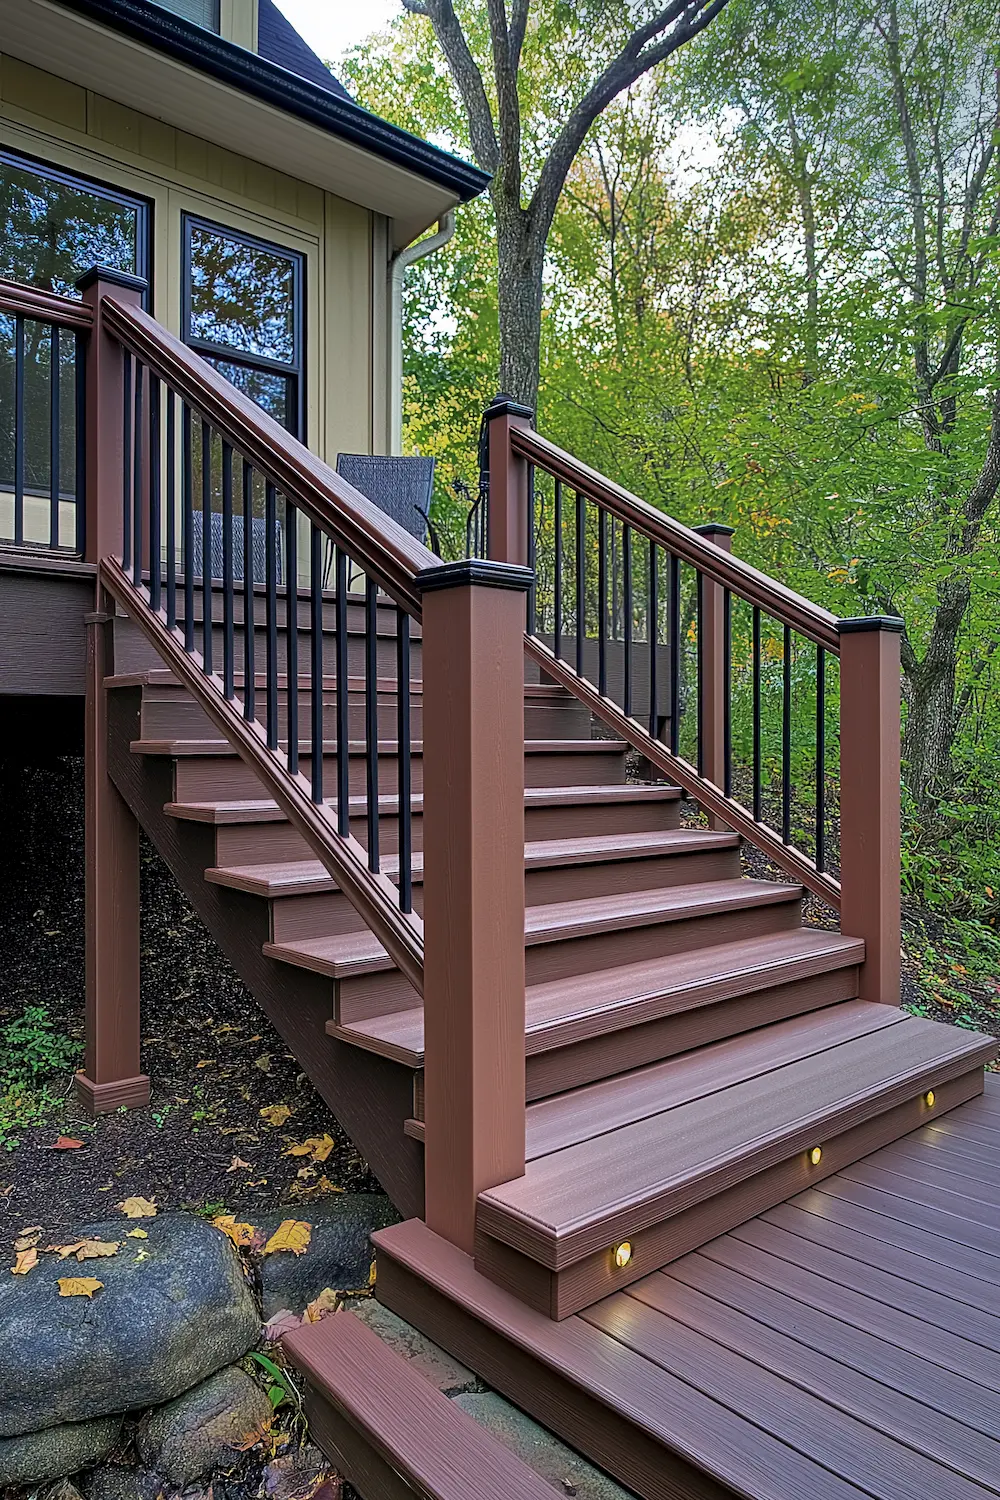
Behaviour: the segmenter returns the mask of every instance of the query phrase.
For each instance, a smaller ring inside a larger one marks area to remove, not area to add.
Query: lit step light
[[[633,1252],[630,1242],[626,1241],[615,1246],[613,1254],[616,1267],[623,1270],[631,1261]]]
[[[808,1157],[810,1164],[814,1166],[819,1165],[822,1159],[822,1148],[819,1146],[814,1146],[809,1150]]]
[[[928,1090],[924,1095],[924,1103],[929,1109],[934,1107],[936,1098],[934,1090]]]

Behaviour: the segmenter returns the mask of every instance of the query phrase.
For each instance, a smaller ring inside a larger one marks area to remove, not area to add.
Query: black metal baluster
[[[243,576],[244,686],[244,718],[249,721],[255,717],[256,702],[255,663],[255,590],[253,508],[253,487],[254,469],[245,457],[242,461]]]
[[[534,634],[536,630],[536,610],[537,588],[535,575],[537,566],[536,513],[535,465],[529,461],[527,469],[528,509],[528,565],[532,571],[532,578],[527,595],[527,633]]]
[[[133,468],[133,546],[132,569],[133,582],[138,588],[142,580],[143,542],[143,451],[144,447],[143,400],[144,367],[136,360],[134,375]]]
[[[412,845],[411,790],[410,703],[410,650],[409,617],[403,609],[397,609],[396,623],[397,633],[397,714],[398,798],[399,897],[401,910],[405,913],[412,911]]]
[[[176,412],[174,391],[166,387],[166,417],[165,430],[166,464],[166,615],[168,629],[173,630],[176,626],[176,593],[177,571],[176,538]]]
[[[319,527],[311,522],[310,597],[310,696],[312,765],[311,786],[312,800],[317,804],[323,802],[323,759],[324,743],[323,720],[323,600],[322,591],[324,536]]]
[[[182,410],[182,538],[184,581],[184,636],[185,650],[189,653],[194,652],[195,642],[194,600],[194,484],[193,461],[193,426],[191,409],[184,403]]]
[[[297,512],[286,496],[285,500],[286,536],[286,650],[288,765],[290,773],[297,774],[299,767],[298,662],[298,571],[297,548]]]
[[[14,544],[22,546],[24,539],[25,426],[24,392],[25,378],[25,338],[24,319],[18,316],[15,320],[15,396],[14,427]]]
[[[132,479],[132,415],[133,409],[132,386],[132,356],[123,348],[123,477],[123,552],[122,557],[123,569],[127,573],[131,565],[132,545],[132,501],[131,497]]]
[[[669,557],[668,598],[669,628],[669,669],[670,679],[669,702],[670,726],[670,749],[675,755],[679,753],[681,705],[680,698],[681,666],[683,645],[681,635],[680,564],[679,557],[671,553]]]
[[[817,871],[824,872],[826,867],[825,852],[825,662],[826,654],[824,648],[817,646],[816,686],[816,809],[815,863]]]
[[[704,577],[699,568],[696,572],[696,761],[699,776],[704,776],[704,733],[705,697],[704,688],[705,666],[704,639]]]
[[[221,452],[222,460],[222,560],[223,604],[223,665],[224,697],[230,701],[235,695],[234,587],[233,528],[232,447],[223,439]]]
[[[791,705],[792,681],[791,629],[786,624],[783,631],[782,708],[782,747],[781,751],[782,773],[782,839],[785,844],[790,843],[791,809]]]
[[[608,604],[607,531],[607,513],[602,505],[598,510],[598,685],[602,697],[607,697],[607,626]]]
[[[659,724],[658,681],[658,662],[657,658],[659,607],[659,581],[657,548],[655,542],[650,539],[648,562],[647,638],[649,653],[649,733],[652,738],[657,738]]]
[[[752,705],[753,815],[755,821],[761,822],[761,683],[760,679],[761,667],[761,615],[759,606],[754,606],[752,618],[752,681],[753,701]]]
[[[266,568],[265,585],[266,689],[266,742],[269,749],[276,750],[279,742],[277,613],[278,550],[279,534],[277,516],[277,498],[275,486],[268,481],[265,485]]]
[[[380,867],[379,850],[378,716],[377,585],[369,576],[366,580],[365,611],[365,701],[368,862],[371,870],[377,874]]]
[[[202,418],[201,427],[202,451],[201,455],[202,471],[202,603],[203,618],[202,633],[202,649],[204,670],[207,675],[212,672],[213,642],[213,597],[212,592],[213,556],[213,539],[211,498],[212,476],[212,440],[211,429],[207,421]]]
[[[624,710],[626,717],[632,717],[633,651],[633,600],[632,577],[632,531],[630,526],[623,524],[622,535],[623,588],[624,602],[624,646],[623,659],[624,681]]]
[[[150,603],[154,612],[159,610],[161,601],[161,481],[160,408],[160,382],[151,370],[148,377],[149,393],[149,557]]]
[[[349,694],[348,627],[347,623],[348,561],[346,552],[338,547],[336,557],[336,663],[337,723],[336,730],[338,831],[345,838],[350,834]]]
[[[74,345],[75,435],[75,551],[82,556],[85,550],[86,436],[86,350],[83,333],[76,333]]]
[[[732,597],[730,589],[725,589],[723,595],[723,720],[724,790],[726,797],[732,796]]]
[[[554,480],[554,530],[555,549],[554,572],[554,645],[556,658],[562,659],[563,622],[562,593],[563,551],[562,518],[562,485],[559,479]]]
[[[584,677],[584,643],[586,630],[585,521],[585,497],[577,491],[575,508],[576,534],[575,544],[576,602],[576,672],[579,677]]]
[[[54,549],[59,546],[59,512],[61,449],[60,385],[61,375],[60,348],[60,328],[54,322],[50,327],[50,545]]]

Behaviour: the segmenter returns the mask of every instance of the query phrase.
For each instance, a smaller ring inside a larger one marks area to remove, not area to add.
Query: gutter
[[[450,209],[442,217],[434,234],[405,247],[392,257],[389,264],[389,370],[388,375],[390,410],[389,415],[389,451],[392,456],[402,454],[402,397],[403,375],[402,326],[402,294],[404,273],[409,266],[439,250],[452,238],[455,232],[455,211]]]

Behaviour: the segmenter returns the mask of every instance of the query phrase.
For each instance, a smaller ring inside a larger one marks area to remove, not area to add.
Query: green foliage
[[[25,1128],[42,1123],[62,1105],[66,1091],[64,1076],[78,1059],[80,1046],[57,1032],[46,1007],[34,1004],[25,1008],[22,1014],[0,1031],[0,1148],[14,1150],[19,1135]]]

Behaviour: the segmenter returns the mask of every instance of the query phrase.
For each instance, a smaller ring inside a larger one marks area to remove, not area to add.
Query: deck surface
[[[473,1367],[481,1355],[490,1367],[479,1372],[568,1440],[644,1497],[735,1496],[756,1500],[960,1500],[1000,1494],[1000,1077],[987,1075],[985,1094],[573,1317],[555,1324],[476,1272],[471,1260],[413,1221],[380,1233],[378,1244],[447,1300],[424,1304],[427,1331]]]
[[[878,1500],[1000,1494],[1000,1078],[992,1077],[983,1096],[580,1314],[586,1322],[830,1473],[830,1494],[843,1492],[837,1479]]]

